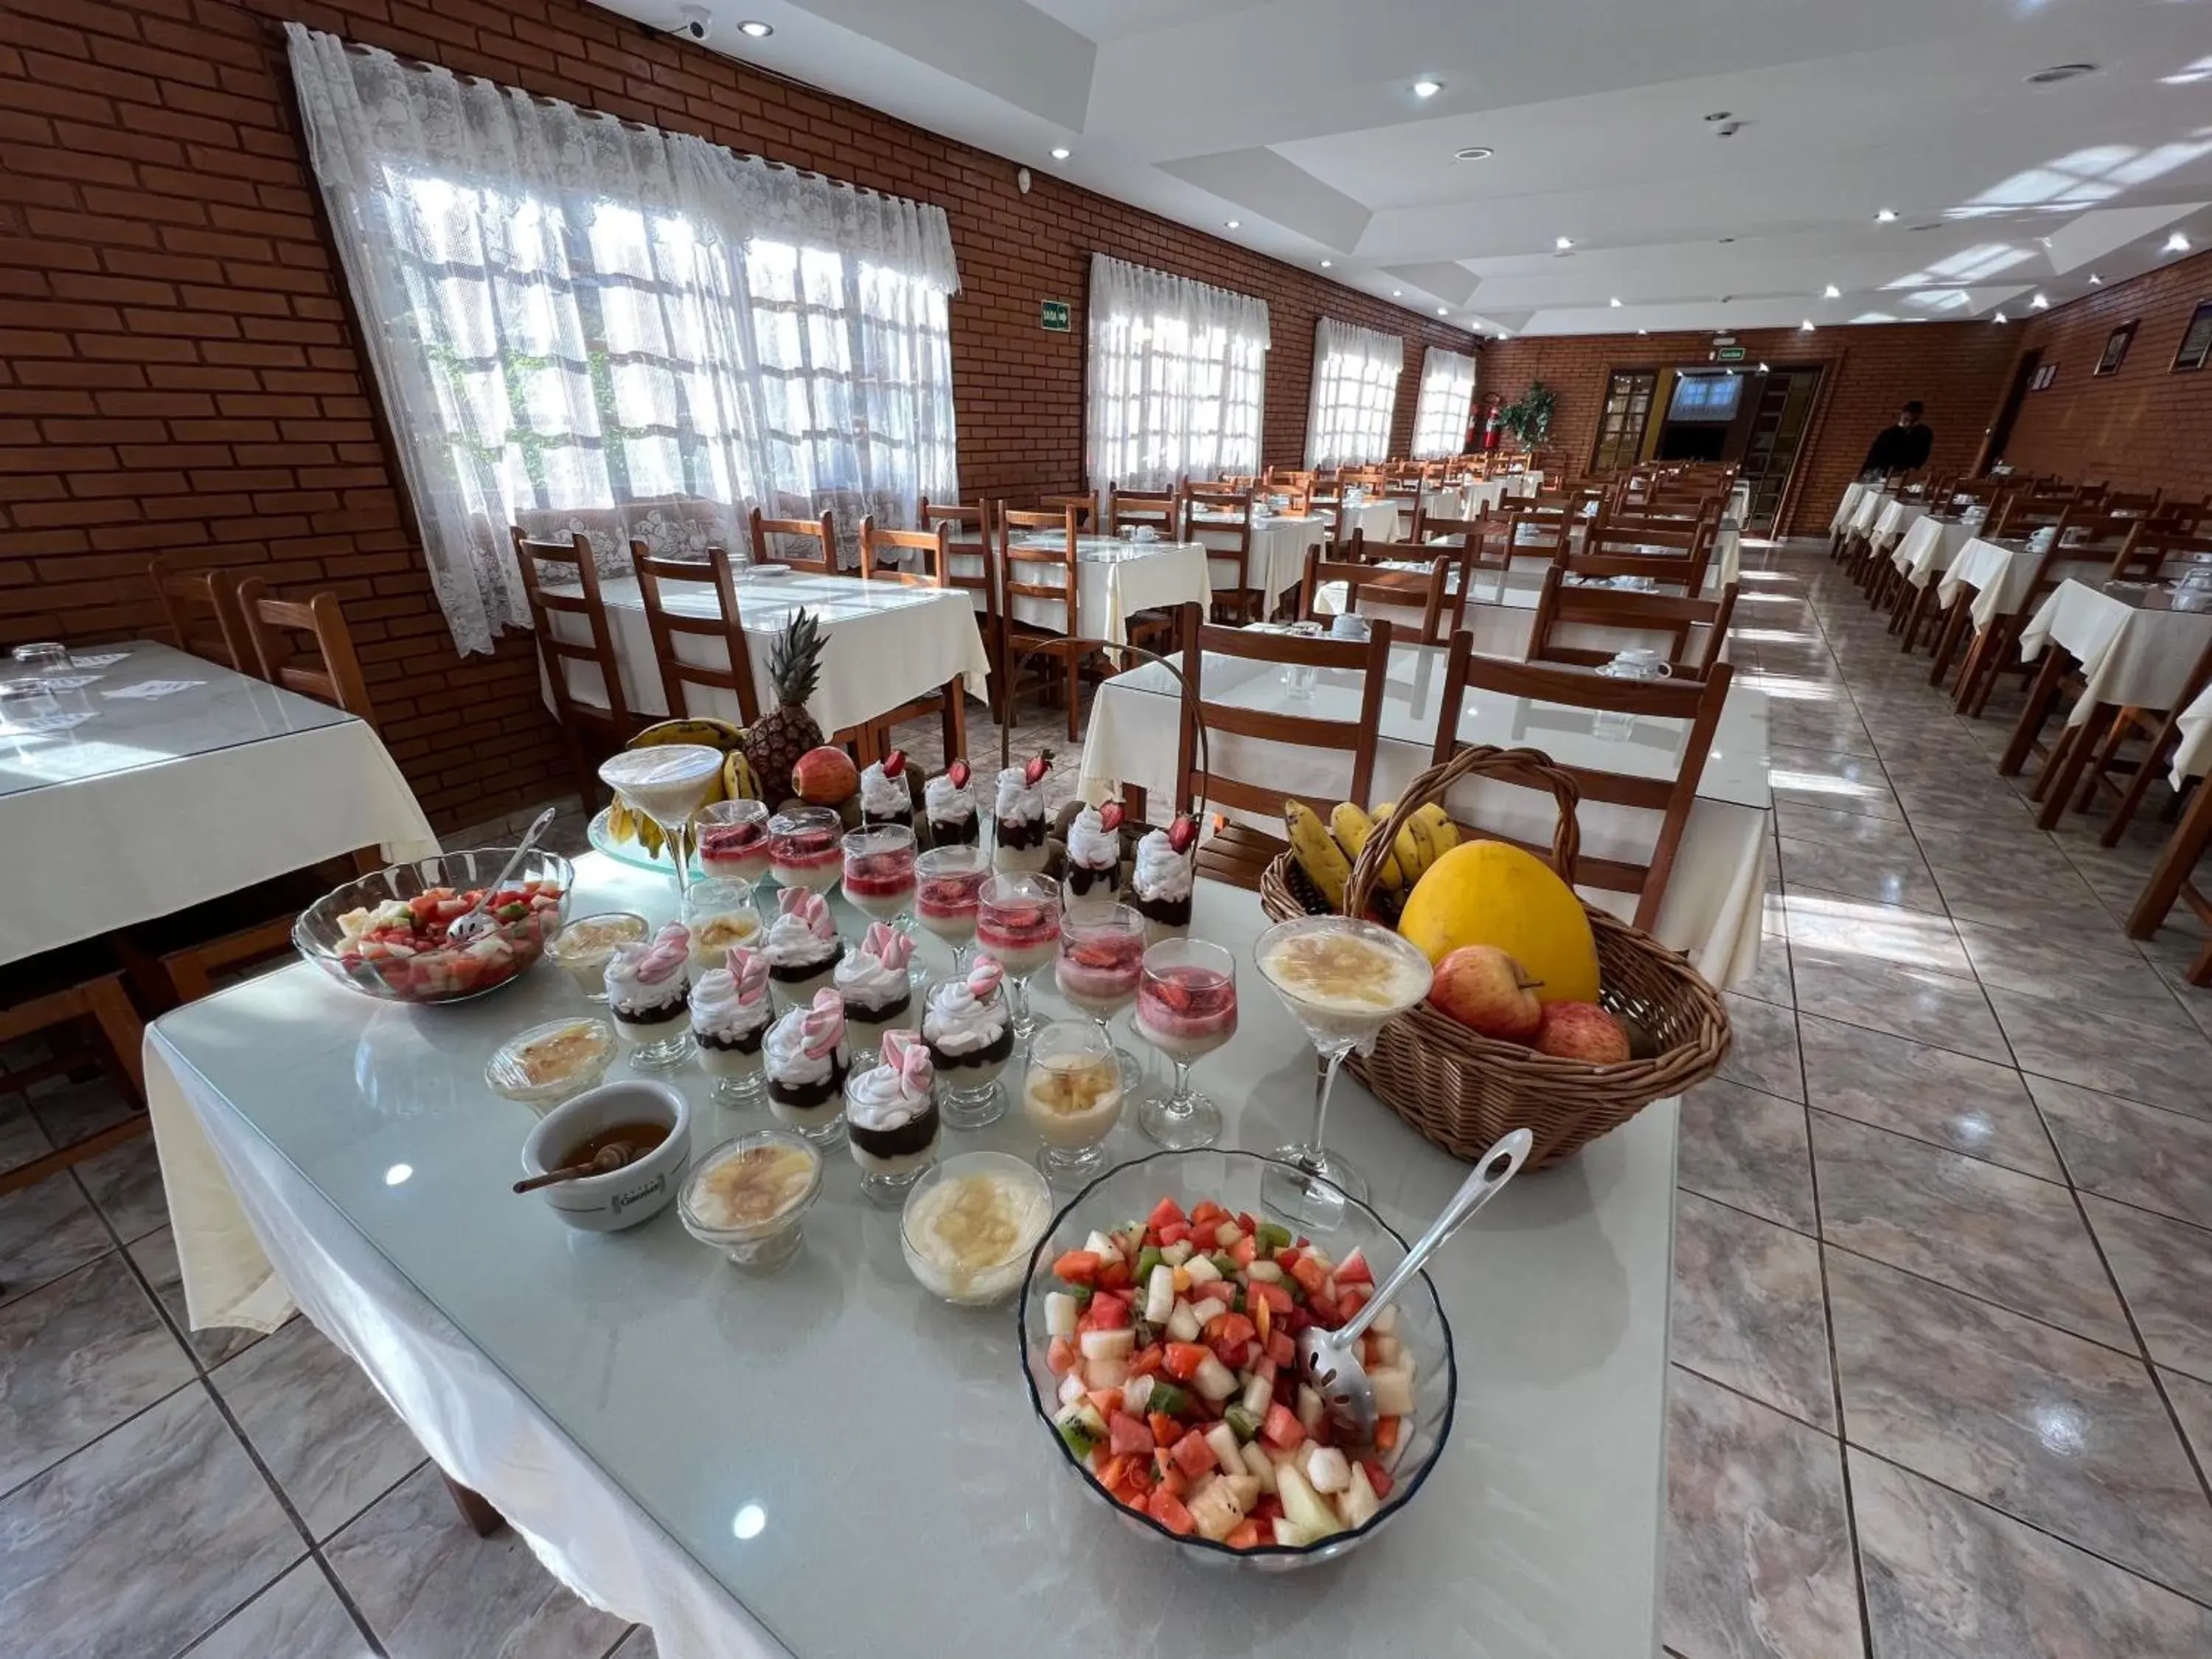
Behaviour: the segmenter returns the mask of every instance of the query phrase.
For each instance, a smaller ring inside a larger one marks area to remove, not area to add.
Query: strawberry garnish
[[[1098,808],[1098,815],[1102,829],[1109,832],[1118,830],[1124,820],[1127,810],[1120,801],[1109,801]]]
[[[1199,833],[1197,823],[1189,814],[1181,814],[1175,819],[1168,833],[1170,844],[1173,850],[1179,854],[1188,853],[1195,844]]]
[[[965,789],[969,785],[972,774],[969,765],[964,759],[954,759],[948,769],[947,775],[953,787],[957,789]]]
[[[882,762],[883,772],[887,778],[896,779],[902,774],[906,764],[906,757],[902,750],[893,749]]]
[[[1025,766],[1024,775],[1026,786],[1033,788],[1041,784],[1049,769],[1050,762],[1049,754],[1042,753],[1030,758]]]

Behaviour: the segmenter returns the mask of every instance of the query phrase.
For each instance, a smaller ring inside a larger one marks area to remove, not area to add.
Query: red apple
[[[794,765],[792,780],[793,791],[804,801],[820,805],[838,805],[854,795],[859,788],[859,772],[844,750],[825,744],[805,752]]]
[[[1451,951],[1436,966],[1429,1001],[1445,1015],[1485,1036],[1525,1044],[1534,1039],[1544,1017],[1544,1008],[1533,992],[1536,983],[1517,961],[1500,948],[1475,944]]]
[[[1544,1005],[1534,1045],[1539,1053],[1601,1065],[1624,1062],[1631,1059],[1631,1045],[1626,1030],[1613,1016],[1596,1005],[1584,1002],[1560,1001]]]

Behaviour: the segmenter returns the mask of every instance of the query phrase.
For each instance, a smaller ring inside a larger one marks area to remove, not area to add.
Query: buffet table
[[[1134,1534],[1079,1487],[1030,1412],[1009,1306],[963,1311],[931,1299],[902,1261],[896,1213],[865,1204],[848,1156],[832,1155],[799,1257],[777,1279],[749,1279],[684,1233],[672,1209],[621,1235],[568,1232],[538,1200],[508,1194],[532,1113],[488,1094],[480,1076],[492,1048],[523,1026],[585,1008],[566,976],[542,965],[513,988],[475,1002],[421,1011],[372,1001],[298,963],[168,1014],[149,1033],[149,1086],[173,1206],[183,1188],[228,1206],[177,1214],[176,1242],[193,1323],[274,1324],[293,1300],[366,1371],[443,1470],[489,1498],[553,1571],[590,1601],[652,1626],[662,1657],[1154,1651],[1171,1620],[1176,1650],[1339,1657],[1355,1653],[1631,1656],[1654,1652],[1664,1473],[1663,1421],[1676,1106],[1661,1102],[1559,1170],[1518,1180],[1444,1249],[1430,1269],[1456,1334],[1461,1384],[1453,1434],[1409,1513],[1350,1561],[1295,1575],[1200,1571]],[[1229,945],[1243,961],[1241,1030],[1196,1073],[1224,1110],[1224,1146],[1272,1146],[1310,1120],[1312,1049],[1249,963],[1261,917],[1254,895],[1200,882],[1193,933]],[[1424,1227],[1465,1174],[1344,1078],[1329,1135],[1371,1176],[1376,1207],[1407,1237]],[[595,854],[580,860],[572,914],[619,906],[669,915],[669,884]],[[695,1106],[695,1151],[767,1119],[708,1105],[703,1074],[672,1073]],[[946,1149],[1034,1148],[1016,1113],[981,1133],[948,1133]],[[1151,1152],[1126,1120],[1107,1145],[1122,1160]]]
[[[410,787],[369,724],[344,711],[149,640],[87,648],[65,697],[73,707],[40,731],[0,732],[0,846],[7,849],[6,901],[0,902],[0,963],[138,924],[374,844],[390,860],[434,854],[439,845]]]

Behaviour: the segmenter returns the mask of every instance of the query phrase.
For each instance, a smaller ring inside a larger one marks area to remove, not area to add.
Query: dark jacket
[[[1893,423],[1882,430],[1872,442],[1862,468],[1862,473],[1914,471],[1925,465],[1932,446],[1932,428],[1923,423],[1904,426]]]

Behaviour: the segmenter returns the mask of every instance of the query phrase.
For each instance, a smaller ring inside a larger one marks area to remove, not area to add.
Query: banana
[[[635,827],[630,810],[617,794],[609,809],[608,834],[616,842],[627,843],[635,839]]]
[[[758,781],[744,750],[732,749],[725,757],[722,775],[725,798],[732,799],[761,799]]]
[[[1401,873],[1404,886],[1409,890],[1425,872],[1428,862],[1424,845],[1417,841],[1409,828],[1401,827],[1394,839],[1392,851]],[[1378,826],[1385,823],[1396,809],[1396,802],[1380,803],[1372,811],[1373,821]]]
[[[1284,816],[1291,847],[1297,861],[1333,908],[1341,908],[1351,870],[1343,851],[1317,815],[1302,802],[1285,800]]]
[[[1333,808],[1328,822],[1328,830],[1342,847],[1349,862],[1356,863],[1376,825],[1363,809],[1351,802],[1340,802]],[[1377,872],[1377,881],[1385,890],[1396,890],[1403,885],[1403,874],[1394,855],[1385,853]]]
[[[1459,844],[1461,838],[1459,828],[1441,806],[1432,803],[1419,808],[1415,817],[1425,826],[1436,857],[1439,857]]]

